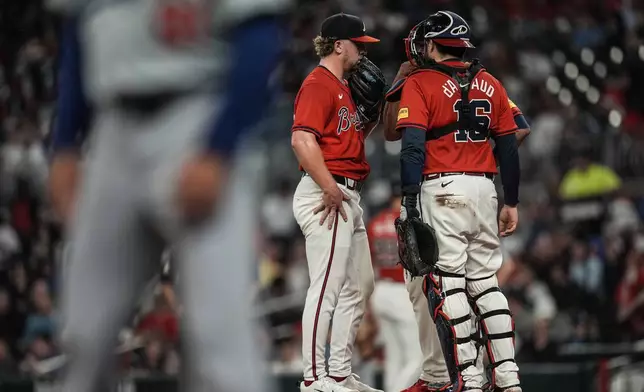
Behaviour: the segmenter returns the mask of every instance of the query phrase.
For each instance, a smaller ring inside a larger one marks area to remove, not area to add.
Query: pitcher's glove
[[[379,68],[367,58],[363,57],[357,64],[355,70],[349,75],[348,82],[352,97],[357,107],[360,118],[363,124],[371,123],[379,120],[385,93],[389,87],[383,74]]]
[[[438,245],[434,229],[430,226],[422,221],[417,217],[411,217],[403,220],[398,218],[395,222],[398,240],[398,246],[400,262],[405,269],[410,273],[412,277],[428,275],[432,271],[438,259]]]

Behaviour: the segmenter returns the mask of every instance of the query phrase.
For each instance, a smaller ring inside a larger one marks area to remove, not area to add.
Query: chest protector
[[[461,107],[458,120],[440,127],[435,127],[427,130],[426,136],[426,140],[435,140],[459,130],[476,131],[486,135],[489,133],[489,129],[484,128],[483,125],[475,121],[470,102],[469,94],[471,83],[478,74],[485,69],[480,63],[478,59],[473,59],[469,67],[453,67],[432,61],[428,61],[411,74],[428,70],[433,70],[445,74],[456,82],[460,89],[461,93]],[[386,94],[386,100],[389,102],[399,102],[406,77],[394,84]]]

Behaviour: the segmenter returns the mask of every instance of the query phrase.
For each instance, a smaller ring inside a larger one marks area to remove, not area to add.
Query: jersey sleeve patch
[[[397,120],[398,121],[402,120],[403,119],[407,119],[409,116],[409,109],[406,107],[402,108],[400,108],[398,113]]]

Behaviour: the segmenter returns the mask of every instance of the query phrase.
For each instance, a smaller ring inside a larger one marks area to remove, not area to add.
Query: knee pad
[[[476,350],[471,340],[471,315],[465,285],[465,276],[436,270],[425,277],[423,290],[428,300],[429,310],[436,327],[450,378],[455,391],[462,391],[465,386],[461,375],[462,371],[475,364]]]
[[[475,334],[477,339],[485,348],[490,362],[487,371],[489,380],[492,386],[508,387],[518,385],[518,368],[515,363],[514,324],[507,300],[498,286],[496,275],[476,280],[467,280],[467,290],[472,302],[479,331]]]

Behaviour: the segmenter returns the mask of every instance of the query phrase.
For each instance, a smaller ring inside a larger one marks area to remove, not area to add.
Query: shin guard
[[[467,280],[467,286],[468,292],[475,304],[474,309],[480,331],[480,337],[484,345],[489,358],[488,377],[492,387],[506,388],[519,385],[518,368],[515,362],[514,331],[514,324],[507,300],[498,286],[495,275],[477,280]]]
[[[477,380],[471,381],[463,377],[463,371],[475,365],[476,349],[471,340],[471,319],[470,308],[465,288],[465,279],[463,275],[457,275],[437,270],[425,277],[423,289],[428,300],[430,314],[435,323],[450,378],[454,392],[467,391],[471,386],[465,386],[466,383],[476,386]]]

